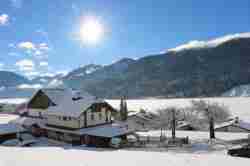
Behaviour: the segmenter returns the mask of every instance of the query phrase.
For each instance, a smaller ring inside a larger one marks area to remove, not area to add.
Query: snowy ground
[[[4,114],[0,114],[0,124],[5,124],[9,122],[18,118],[19,116],[18,115]]]
[[[14,105],[18,104],[21,104],[27,101],[29,99],[23,98],[0,98],[0,104],[16,104]]]
[[[140,150],[112,150],[98,149],[78,148],[70,147],[66,148],[58,147],[51,147],[29,148],[18,148],[0,147],[0,154],[1,158],[0,162],[0,166],[34,166],[32,165],[41,166],[85,166],[98,166],[102,165],[117,166],[140,166],[138,165],[147,166],[155,166],[153,165],[162,166],[160,165],[169,166],[212,166],[219,166],[223,165],[232,166],[238,165],[243,166],[248,166],[250,162],[250,159],[232,157],[228,156],[223,152],[215,153],[189,153],[167,152],[151,152]]]
[[[191,101],[194,100],[203,100],[211,102],[217,102],[224,105],[228,107],[230,112],[231,112],[232,116],[237,116],[244,120],[250,121],[250,109],[249,111],[250,105],[250,97],[216,97],[214,98],[190,98],[170,99],[145,99],[127,100],[127,104],[128,110],[139,111],[140,109],[144,109],[150,112],[155,112],[159,109],[165,108],[168,107],[173,107],[182,108],[190,105]],[[120,100],[106,100],[107,102],[117,109],[119,109],[120,105]]]
[[[189,137],[189,139],[194,140],[204,140],[209,138],[209,132],[204,131],[183,131],[177,130],[176,132],[176,136],[179,137]],[[216,138],[226,141],[228,141],[240,139],[247,139],[250,133],[239,133],[221,132],[215,132],[216,136]],[[161,133],[161,131],[159,130],[154,130],[156,131],[142,132],[138,132],[136,133],[142,136],[159,137],[160,137]],[[169,137],[171,137],[171,131],[167,130],[169,131],[164,131],[162,132],[164,136]]]
[[[230,166],[240,165],[241,166],[248,166],[250,163],[250,159],[240,158],[233,157],[226,155],[226,150],[229,146],[229,144],[224,144],[223,140],[230,140],[246,138],[248,134],[242,133],[222,133],[216,132],[217,138],[221,139],[220,142],[215,144],[206,142],[208,136],[208,132],[203,132],[177,131],[176,134],[179,137],[189,136],[192,141],[197,141],[188,146],[173,148],[130,148],[119,150],[108,149],[88,148],[81,146],[75,147],[67,146],[49,147],[46,142],[41,141],[40,146],[30,147],[6,147],[0,146],[0,166],[45,166],[97,166],[101,165],[118,166],[139,166],[137,165],[150,166],[155,165],[159,166],[163,165],[172,166],[208,166],[212,165],[217,166],[225,165]],[[10,115],[0,115],[0,123],[5,123],[16,118],[18,116]],[[146,136],[148,135],[158,137],[160,136],[160,131],[141,132],[140,134]],[[165,135],[170,136],[170,130],[166,133],[164,132]]]

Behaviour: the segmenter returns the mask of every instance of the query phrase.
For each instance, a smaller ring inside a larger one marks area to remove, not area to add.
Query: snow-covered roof
[[[135,131],[130,129],[129,129],[127,124],[125,123],[112,123],[110,124],[100,125],[93,127],[85,128],[77,130],[68,130],[56,128],[51,127],[47,126],[44,126],[44,128],[51,130],[68,133],[80,135],[88,135],[92,136],[105,137],[110,138],[127,134],[133,133]]]
[[[80,129],[79,131],[80,135],[88,135],[93,136],[106,137],[110,138],[123,135],[128,134],[134,131],[130,130],[129,130],[127,125],[122,125],[117,123],[113,123],[111,124],[104,125],[93,127]]]
[[[21,132],[25,131],[25,129],[17,125],[13,124],[0,124],[0,135],[10,134],[14,133]]]
[[[135,114],[134,114],[128,117],[134,117],[139,118],[143,120],[155,123],[154,118],[156,118],[156,115],[153,114],[148,112],[142,113],[144,112],[139,112]]]
[[[43,92],[51,99],[53,103],[58,104],[59,104],[64,95],[69,95],[69,92],[68,91],[64,89],[60,89],[56,88],[57,89],[41,89],[42,91]]]
[[[65,97],[66,96],[67,96],[72,99],[73,98],[75,97],[86,96],[84,97],[89,96],[89,97],[92,96],[88,93],[83,91],[77,91],[69,89],[57,88],[45,88],[43,89],[37,90],[30,99],[29,101],[31,101],[38,92],[41,91],[46,95],[47,95],[52,102],[57,105],[60,104]]]
[[[49,107],[47,112],[45,114],[49,115],[66,116],[75,117],[79,117],[81,113],[87,110],[92,104],[99,103],[103,103],[106,101],[99,99],[97,99],[93,97],[89,96],[83,96],[81,99],[77,100],[74,101],[70,96],[64,96],[64,97],[59,105]]]
[[[238,127],[243,129],[248,130],[250,131],[250,123],[245,121],[240,120],[236,121],[238,120],[232,120],[227,122],[226,122],[216,125],[215,124],[215,129],[221,128],[229,126],[233,126]]]
[[[22,126],[31,126],[35,124],[40,125],[38,126],[43,126],[44,124],[43,120],[34,118],[26,117],[20,117],[16,119],[9,122],[11,124]]]
[[[188,126],[192,126],[192,124],[188,122],[184,121],[182,121],[178,123],[176,128],[180,128]]]

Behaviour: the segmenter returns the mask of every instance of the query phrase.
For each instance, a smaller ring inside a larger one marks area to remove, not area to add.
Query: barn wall
[[[50,106],[53,105],[52,101],[50,100],[46,94],[44,94],[41,90],[36,93],[36,94],[31,100],[28,104],[28,108],[46,109]]]

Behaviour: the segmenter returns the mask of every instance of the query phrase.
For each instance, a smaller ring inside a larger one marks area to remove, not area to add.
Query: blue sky
[[[162,52],[192,40],[207,40],[226,35],[250,31],[250,4],[249,0],[208,0],[210,1],[193,0],[98,0],[2,0],[0,6],[0,66],[1,70],[8,70],[23,74],[27,76],[33,76],[68,71],[74,68],[91,63],[102,64],[109,64],[124,57],[137,58],[148,55]],[[99,20],[105,29],[105,32],[102,39],[97,44],[83,44],[79,39],[79,32],[82,19],[86,16],[91,16]]]

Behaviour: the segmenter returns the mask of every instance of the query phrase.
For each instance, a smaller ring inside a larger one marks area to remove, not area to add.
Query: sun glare
[[[81,26],[80,30],[80,34],[81,40],[85,43],[91,44],[95,44],[99,42],[102,38],[104,33],[104,29],[102,24],[95,18],[89,18],[85,20],[84,21]]]

